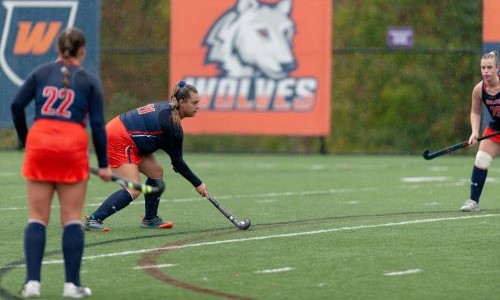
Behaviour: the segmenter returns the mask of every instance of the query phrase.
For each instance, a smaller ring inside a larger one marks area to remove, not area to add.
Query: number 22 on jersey
[[[57,116],[67,118],[71,118],[71,112],[68,110],[74,101],[75,95],[74,91],[70,89],[65,89],[52,86],[46,86],[43,90],[42,95],[46,98],[45,102],[42,107],[41,112],[42,115],[51,116]],[[62,99],[62,100],[56,108],[55,105],[58,99]]]

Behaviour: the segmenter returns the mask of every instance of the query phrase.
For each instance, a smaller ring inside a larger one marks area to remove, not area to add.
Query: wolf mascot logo
[[[214,24],[205,37],[202,45],[208,48],[204,64],[216,64],[219,72],[218,77],[189,77],[184,79],[196,85],[200,93],[202,109],[219,110],[240,110],[309,111],[313,109],[316,97],[318,80],[312,77],[290,77],[290,73],[297,69],[298,64],[293,53],[293,38],[295,34],[295,23],[291,16],[292,0],[282,0],[275,4],[269,4],[261,3],[256,0],[237,0],[236,4],[224,13]]]
[[[263,76],[275,79],[284,78],[297,67],[292,50],[292,41],[295,31],[295,25],[290,16],[291,8],[290,0],[283,1],[273,6],[259,3],[255,0],[240,0],[237,5],[224,14],[214,25],[206,37],[204,43],[209,49],[205,63],[216,63],[224,76],[235,77],[258,77]]]

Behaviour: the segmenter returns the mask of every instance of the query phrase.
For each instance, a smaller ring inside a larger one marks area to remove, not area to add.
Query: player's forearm
[[[470,116],[470,120],[472,133],[479,134],[480,128],[481,119],[481,115],[476,113],[471,113]]]

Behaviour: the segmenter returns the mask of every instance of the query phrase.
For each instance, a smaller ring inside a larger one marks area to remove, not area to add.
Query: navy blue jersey
[[[34,98],[35,102],[35,119],[54,119],[82,124],[84,127],[89,118],[93,141],[98,159],[99,167],[107,167],[106,142],[105,124],[103,110],[103,94],[101,85],[99,80],[80,66],[73,65],[69,66],[70,74],[70,84],[68,90],[63,87],[63,74],[61,70],[64,64],[60,61],[40,65],[30,74],[15,96],[11,107],[14,123],[20,139],[24,146],[28,130],[26,121],[25,108]]]
[[[488,111],[492,119],[489,124],[489,128],[490,127],[495,130],[500,130],[500,92],[494,95],[491,95],[486,92],[486,83],[483,83],[482,92],[482,100]]]
[[[169,103],[165,101],[149,104],[129,111],[120,115],[120,119],[137,147],[140,154],[143,155],[149,154],[161,149],[167,153],[170,158],[175,171],[179,173],[190,182],[193,186],[197,187],[203,182],[192,172],[183,159],[182,149],[183,139],[183,131],[181,126],[173,123],[171,116],[172,109]]]

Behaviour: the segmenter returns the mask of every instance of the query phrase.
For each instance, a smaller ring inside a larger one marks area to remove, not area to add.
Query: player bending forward
[[[107,147],[109,164],[114,173],[130,180],[140,181],[139,171],[147,177],[146,184],[155,186],[158,179],[162,181],[163,169],[153,154],[158,149],[164,150],[170,157],[174,170],[179,173],[193,185],[198,193],[204,197],[208,195],[207,187],[190,169],[183,159],[182,151],[183,135],[181,120],[187,117],[194,117],[199,107],[199,98],[197,88],[182,81],[175,86],[170,101],[149,104],[127,112],[111,120],[106,126],[108,141]],[[85,230],[90,231],[109,231],[102,222],[108,217],[124,208],[140,195],[139,191],[128,189],[121,189],[108,197],[98,209],[85,219]],[[168,229],[173,227],[173,223],[164,221],[158,216],[159,196],[154,194],[145,194],[145,215],[141,224],[142,228]]]

